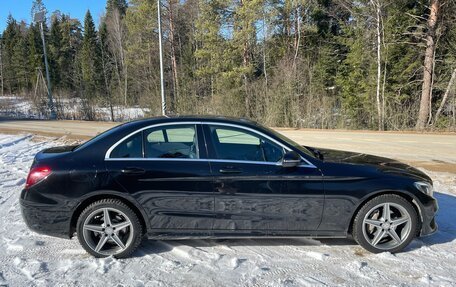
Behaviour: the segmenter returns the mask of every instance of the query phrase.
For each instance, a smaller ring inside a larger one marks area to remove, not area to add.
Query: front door
[[[215,206],[215,214],[214,231],[222,233],[286,234],[296,231],[306,233],[317,229],[323,212],[324,196],[321,172],[313,166],[306,164],[296,167],[286,168],[281,166],[280,162],[287,148],[275,140],[252,130],[248,130],[240,126],[229,126],[221,124],[209,124],[204,126],[204,131],[208,145],[209,158],[214,178]]]
[[[214,199],[212,189],[210,166],[206,158],[206,152],[204,147],[200,124],[184,124],[162,125],[139,131],[115,147],[106,161],[106,166],[115,180],[142,205],[148,215],[152,232],[187,232],[193,230],[204,232],[208,232],[212,229],[214,214]]]

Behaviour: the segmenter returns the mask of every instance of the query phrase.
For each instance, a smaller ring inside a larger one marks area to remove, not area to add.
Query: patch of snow
[[[112,258],[96,259],[87,254],[75,239],[67,240],[36,234],[26,227],[21,217],[18,198],[33,157],[39,151],[47,147],[63,144],[60,140],[42,138],[38,141],[30,136],[0,135],[0,219],[0,286],[110,286],[115,285],[132,286],[356,286],[388,285],[413,286],[456,286],[456,178],[454,174],[426,171],[434,180],[440,207],[437,219],[440,228],[436,234],[414,240],[405,252],[397,254],[371,254],[349,240],[279,239],[197,240],[167,241],[146,240],[130,259],[119,260]]]
[[[10,117],[37,119],[45,119],[48,117],[35,106],[31,100],[16,96],[5,96],[0,98],[0,115]],[[83,104],[79,98],[72,99],[59,99],[56,105],[59,112],[59,117],[66,119],[82,119],[81,113]],[[143,118],[150,112],[150,108],[142,108],[138,106],[131,107],[113,106],[113,113],[116,121],[125,121]],[[95,106],[94,111],[96,115],[96,119],[107,121],[111,120],[111,108]]]

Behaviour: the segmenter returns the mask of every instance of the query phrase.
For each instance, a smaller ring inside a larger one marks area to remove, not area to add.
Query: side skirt
[[[148,232],[147,237],[149,239],[164,240],[205,239],[231,239],[254,238],[267,238],[269,239],[278,238],[350,238],[350,236],[346,233],[330,231],[325,231],[311,232],[306,233],[302,232],[267,232],[257,231],[253,232],[233,231],[228,230],[226,231],[218,231],[214,232],[210,231],[192,230],[184,230],[186,231],[178,230],[155,230],[152,232]]]

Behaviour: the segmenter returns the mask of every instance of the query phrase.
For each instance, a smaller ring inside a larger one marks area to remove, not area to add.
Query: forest
[[[307,128],[332,128],[390,130],[456,130],[456,1],[451,0],[161,0],[161,7],[164,59],[164,77],[167,111],[169,115],[210,114],[249,118],[269,126]],[[79,119],[99,120],[95,107],[102,107],[111,111],[109,120],[118,121],[112,107],[147,107],[147,116],[161,115],[159,44],[157,13],[157,0],[107,0],[105,12],[96,23],[89,10],[82,22],[59,11],[47,11],[44,29],[50,69],[51,86],[59,118],[67,118],[61,107],[76,98],[80,104]],[[42,40],[38,23],[19,21],[9,15],[5,30],[0,32],[0,76],[2,96],[20,96],[30,100],[45,113],[47,109]],[[34,0],[31,15],[46,8],[42,0]]]

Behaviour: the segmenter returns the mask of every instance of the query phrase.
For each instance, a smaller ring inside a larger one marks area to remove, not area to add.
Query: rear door
[[[204,131],[208,145],[209,158],[214,178],[215,206],[215,214],[214,231],[221,233],[287,234],[296,231],[306,233],[317,229],[320,222],[323,210],[324,196],[321,172],[316,168],[305,162],[298,167],[284,168],[280,163],[286,147],[264,134],[239,126],[232,126],[214,123],[204,125]]]
[[[193,230],[207,232],[211,230],[213,223],[214,199],[212,187],[210,169],[202,135],[201,126],[197,123],[177,123],[170,125],[162,125],[150,127],[137,132],[119,143],[111,152],[106,160],[106,166],[112,176],[124,189],[130,193],[145,210],[148,215],[152,232],[187,232]]]

